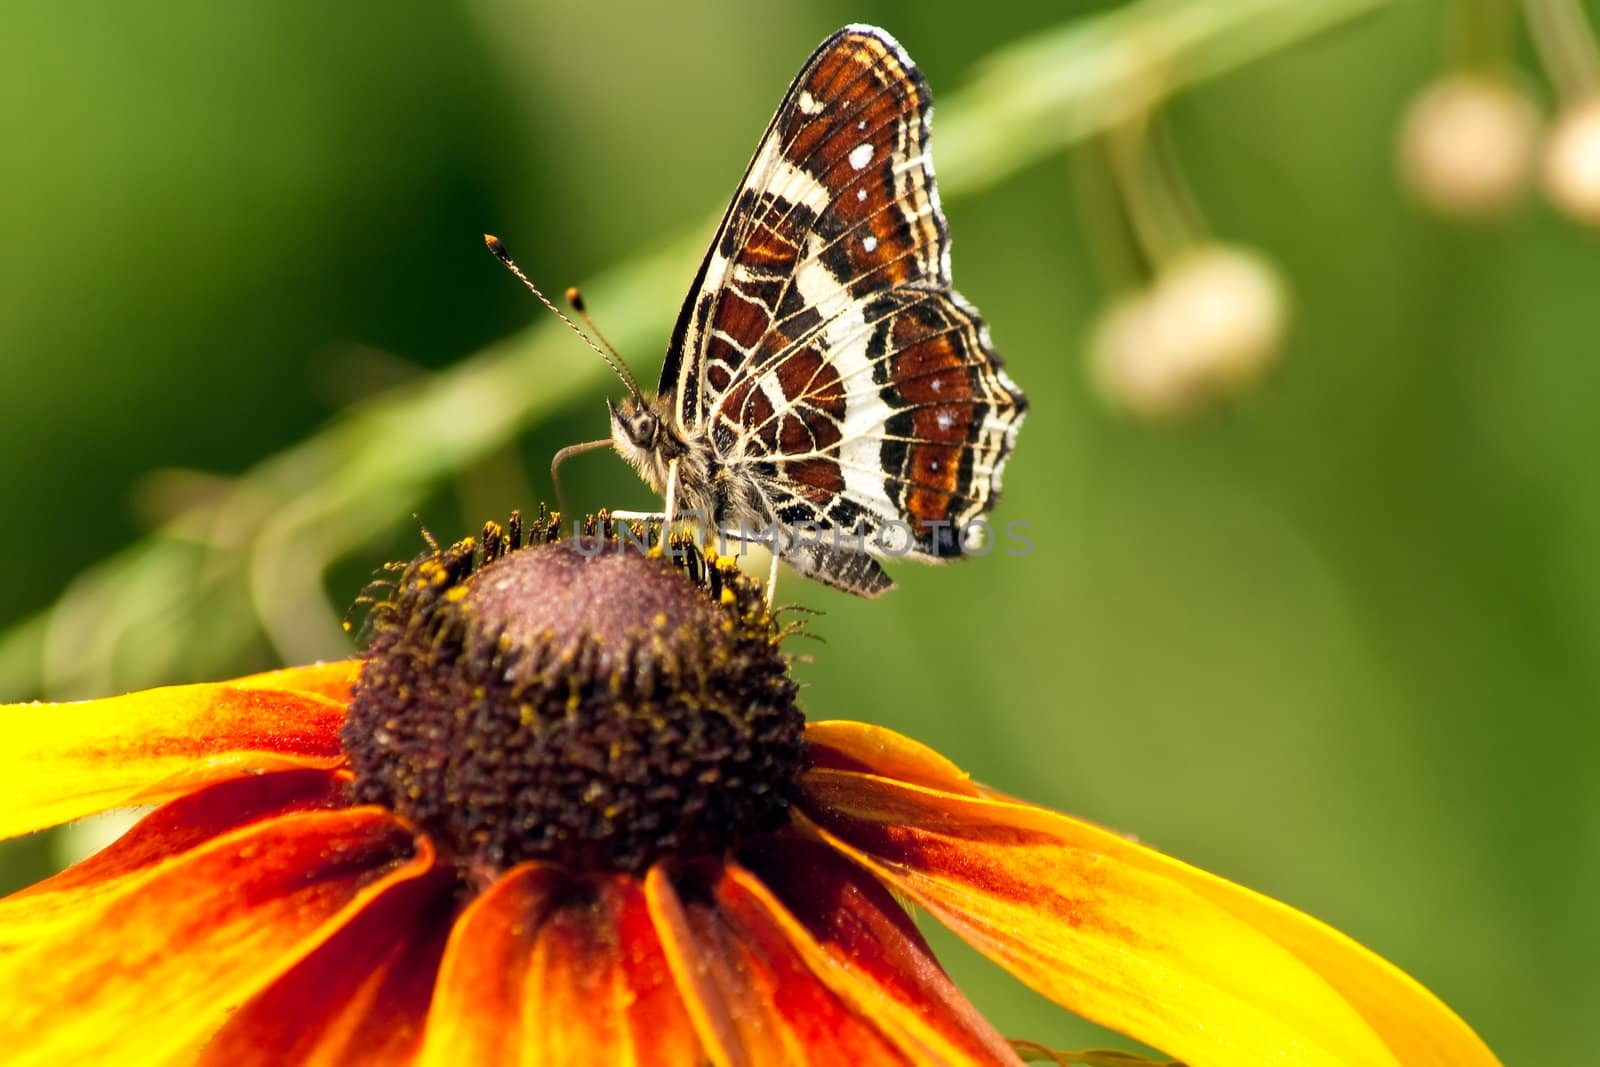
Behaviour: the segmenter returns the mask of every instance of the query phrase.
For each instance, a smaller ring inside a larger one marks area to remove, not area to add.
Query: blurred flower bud
[[[1103,395],[1114,405],[1149,418],[1181,414],[1238,391],[1256,380],[1277,354],[1288,320],[1287,288],[1275,266],[1253,251],[1209,244],[1185,253],[1166,266],[1151,286],[1117,299],[1100,319],[1090,340],[1090,369]]]
[[[1423,91],[1410,106],[1400,130],[1399,161],[1406,182],[1418,198],[1438,212],[1465,217],[1489,216],[1510,208],[1522,197],[1530,180],[1541,116],[1527,93],[1513,80],[1480,73],[1462,73],[1442,78]]]
[[[1545,147],[1542,178],[1546,195],[1559,210],[1575,220],[1592,225],[1600,225],[1600,96],[1579,102],[1568,108],[1556,122]]]

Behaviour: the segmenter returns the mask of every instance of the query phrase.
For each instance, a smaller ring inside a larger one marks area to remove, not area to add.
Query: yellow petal
[[[344,719],[345,704],[309,691],[264,689],[255,678],[242,685],[213,683],[152,689],[115,697],[73,703],[0,705],[0,838],[22,834],[114,807],[164,801],[204,784],[249,773],[297,767],[329,768],[342,762],[338,733]]]
[[[1081,1014],[1154,1046],[1194,1066],[1251,1063],[1428,1067],[1486,1065],[1498,1062],[1471,1030],[1431,994],[1380,958],[1308,916],[1084,822],[1024,804],[946,792],[859,772],[822,769],[807,774],[802,808],[824,839],[861,863],[1036,989]]]
[[[347,703],[359,674],[362,660],[352,658],[343,660],[280,669],[243,677],[226,683],[241,688],[264,689],[305,692],[325,697],[340,703]]]

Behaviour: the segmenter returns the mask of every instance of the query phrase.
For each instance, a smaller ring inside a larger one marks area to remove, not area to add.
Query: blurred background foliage
[[[933,138],[955,240],[955,272],[1033,403],[996,518],[1031,523],[1034,554],[893,570],[901,588],[873,604],[786,579],[779,595],[823,610],[804,696],[812,716],[866,718],[923,738],[995,786],[1111,825],[1324,918],[1395,961],[1452,1004],[1509,1063],[1588,1064],[1600,1040],[1597,700],[1600,685],[1600,399],[1597,237],[1535,201],[1487,225],[1444,221],[1415,205],[1396,180],[1395,129],[1409,99],[1443,70],[1448,12],[1439,3],[1300,2],[1330,24],[1277,34],[1265,1],[1138,5],[1148,26],[1204,9],[1251,14],[1222,29],[1164,110],[1176,152],[1215,231],[1273,259],[1293,291],[1293,323],[1271,380],[1204,415],[1157,427],[1107,410],[1084,372],[1085,339],[1111,292],[1070,154],[1051,148],[1103,123],[1123,89],[1053,113],[1006,112],[1009,81],[984,55],[1055,32],[1112,5],[992,3],[614,4],[602,18],[575,5],[208,4],[11,5],[0,48],[0,237],[6,250],[0,294],[0,556],[0,699],[77,696],[346,653],[338,618],[377,563],[419,547],[413,513],[443,538],[550,496],[547,459],[558,446],[604,434],[604,368],[544,315],[481,247],[491,229],[549,290],[587,278],[590,309],[648,378],[704,240],[788,80],[816,41],[847,20],[886,25],[921,64],[943,102]],[[1067,1047],[1107,1042],[940,937],[956,974],[1006,1033]],[[648,507],[648,493],[617,460],[596,454],[569,468],[575,505]],[[35,878],[57,860],[47,834],[0,852],[7,887]]]

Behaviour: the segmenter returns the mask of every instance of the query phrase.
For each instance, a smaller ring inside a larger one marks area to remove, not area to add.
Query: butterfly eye
[[[659,429],[659,422],[655,415],[648,411],[642,411],[631,420],[628,427],[629,435],[635,444],[642,448],[651,449],[655,444]]]

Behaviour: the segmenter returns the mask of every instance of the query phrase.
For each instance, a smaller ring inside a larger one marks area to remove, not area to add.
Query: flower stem
[[[1592,31],[1577,0],[1525,0],[1525,13],[1535,47],[1551,79],[1564,101],[1570,103],[1593,96],[1600,88],[1600,59]]]

